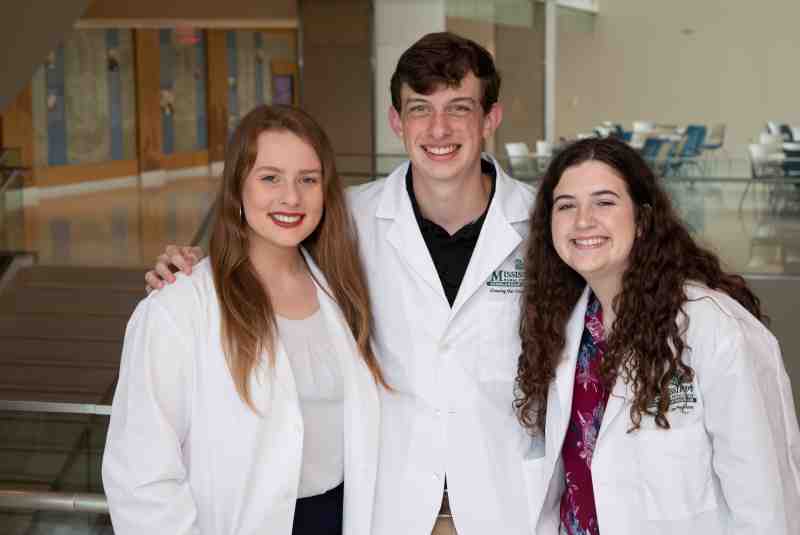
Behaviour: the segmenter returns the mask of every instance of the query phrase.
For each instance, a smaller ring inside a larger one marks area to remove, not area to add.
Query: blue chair
[[[645,142],[640,152],[643,159],[645,159],[648,163],[652,163],[656,158],[661,148],[664,143],[664,140],[659,138],[654,137],[650,137],[645,140]]]
[[[624,130],[620,124],[616,123],[606,122],[605,125],[610,128],[610,136],[620,140],[624,140]]]
[[[800,178],[800,143],[796,142],[787,142],[783,144],[783,150],[786,158],[782,165],[785,177]]]
[[[712,126],[702,146],[702,149],[710,151],[718,150],[723,147],[726,127],[725,123],[719,123]]]
[[[706,127],[702,125],[689,125],[686,130],[686,134],[687,141],[683,149],[683,153],[679,156],[682,158],[694,158],[700,155],[707,131]]]
[[[696,159],[701,153],[703,144],[706,136],[706,127],[702,125],[689,125],[686,129],[683,139],[677,145],[675,152],[671,158],[665,174],[669,174],[675,176],[680,175],[685,166],[693,166],[697,167],[699,165]]]

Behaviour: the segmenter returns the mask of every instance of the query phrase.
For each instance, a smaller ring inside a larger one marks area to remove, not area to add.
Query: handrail
[[[10,173],[7,178],[7,179],[0,181],[0,196],[11,186],[11,184],[16,182],[18,177],[22,176],[22,172],[27,170],[27,168],[17,167],[9,167],[0,165],[0,171],[10,171]]]
[[[87,513],[100,514],[108,514],[108,505],[104,494],[90,493],[72,493],[48,491],[36,491],[7,489],[0,491],[0,509],[9,510],[24,510]]]
[[[111,414],[111,405],[101,404],[76,403],[64,402],[49,402],[18,400],[4,400],[0,399],[0,411],[32,413],[84,414],[86,415],[107,416]]]

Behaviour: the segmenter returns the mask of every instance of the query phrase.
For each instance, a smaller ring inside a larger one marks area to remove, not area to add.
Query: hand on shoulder
[[[146,290],[148,293],[162,288],[167,284],[174,283],[176,279],[174,273],[180,271],[190,276],[193,267],[206,255],[200,247],[186,246],[168,245],[163,253],[157,257],[154,269],[149,271],[145,274]]]

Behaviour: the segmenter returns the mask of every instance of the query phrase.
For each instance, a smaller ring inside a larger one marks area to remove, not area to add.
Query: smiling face
[[[320,160],[312,146],[293,133],[286,131],[265,131],[257,137],[257,155],[254,165],[242,183],[242,203],[245,217],[249,231],[251,252],[273,249],[295,248],[314,231],[322,218],[323,208],[323,178]]]
[[[502,119],[502,108],[496,103],[487,114],[481,106],[482,90],[480,80],[469,71],[458,87],[441,87],[429,95],[418,94],[405,83],[401,90],[401,112],[397,112],[392,106],[389,111],[390,124],[395,133],[401,137],[412,164],[415,179],[442,181],[480,176],[480,157],[483,141],[493,134]]]
[[[621,286],[621,282],[636,235],[636,216],[634,203],[623,180],[607,165],[597,161],[590,160],[565,170],[553,192],[553,203],[551,219],[552,239],[556,250],[562,260],[583,277],[593,289],[603,287],[618,290]]]

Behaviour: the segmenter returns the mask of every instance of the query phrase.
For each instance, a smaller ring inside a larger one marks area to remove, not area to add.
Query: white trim
[[[74,24],[74,29],[105,29],[109,28],[132,29],[169,29],[179,27],[191,27],[201,29],[298,29],[298,19],[161,19],[139,18],[96,18],[94,19],[80,19]]]
[[[146,189],[151,188],[161,187],[165,185],[167,181],[167,170],[155,170],[141,173],[140,180],[141,187]]]
[[[224,161],[217,161],[213,162],[210,162],[209,167],[210,171],[210,175],[214,177],[221,177],[223,173],[224,169]]]
[[[59,186],[31,187],[23,188],[22,193],[23,200],[22,207],[30,207],[37,206],[41,200],[66,197],[111,190],[136,187],[141,183],[143,188],[149,188],[160,187],[171,181],[204,178],[216,175],[210,174],[212,168],[207,165],[198,166],[173,170],[159,170],[147,172],[137,175],[126,176],[100,180],[90,180]],[[217,162],[221,166],[223,162]]]
[[[23,189],[23,208],[30,207],[36,207],[39,203],[39,187],[28,187]]]
[[[199,178],[201,177],[205,178],[209,177],[211,169],[210,165],[203,165],[199,166],[170,170],[166,172],[166,180],[168,181]]]
[[[58,186],[36,187],[23,188],[23,206],[27,207],[39,205],[40,200],[45,199],[58,198],[97,192],[131,187],[135,187],[138,182],[138,176],[134,175],[101,180],[82,181],[77,183]]]

